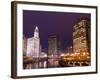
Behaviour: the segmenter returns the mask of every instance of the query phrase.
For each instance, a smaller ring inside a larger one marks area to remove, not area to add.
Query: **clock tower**
[[[40,41],[39,34],[39,30],[37,26],[36,27],[34,31],[34,38],[33,36],[34,40],[33,45],[34,43],[33,50],[33,57],[39,57],[40,49]]]

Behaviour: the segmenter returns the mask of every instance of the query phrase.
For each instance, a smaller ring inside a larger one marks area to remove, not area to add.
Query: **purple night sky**
[[[31,37],[33,36],[35,27],[38,26],[39,30],[40,38],[40,42],[42,46],[42,48],[46,48],[47,50],[48,44],[48,35],[55,35],[59,36],[59,38],[62,44],[62,48],[65,48],[72,45],[72,38],[73,26],[77,20],[81,18],[81,17],[85,17],[90,19],[90,16],[92,15],[85,13],[77,13],[61,12],[56,12],[40,11],[35,11],[27,10],[23,10],[23,35],[27,38]]]

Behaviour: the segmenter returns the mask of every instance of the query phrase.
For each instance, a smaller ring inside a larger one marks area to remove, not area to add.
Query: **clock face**
[[[35,32],[34,35],[35,38],[39,38],[39,33],[37,32]]]
[[[38,37],[38,33],[36,31],[36,37]]]

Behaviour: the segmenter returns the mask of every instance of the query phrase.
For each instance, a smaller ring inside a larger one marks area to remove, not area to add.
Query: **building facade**
[[[23,37],[23,55],[26,56],[27,50],[27,38],[25,37]]]
[[[58,37],[55,35],[51,36],[49,36],[48,41],[48,55],[53,55],[53,56],[59,53],[58,51],[59,49],[59,44]]]
[[[25,56],[33,56],[34,55],[33,51],[34,53],[33,48],[34,50],[34,37],[30,38],[28,38],[27,41],[27,55]]]
[[[57,36],[55,35],[51,35],[53,36],[49,36],[48,41],[48,55],[50,58],[48,60],[48,67],[57,67],[59,63],[58,61],[59,59],[58,60],[59,56],[59,41]]]
[[[30,38],[27,39],[27,56],[38,57],[39,57],[40,51],[40,44],[39,31],[37,26],[34,31],[34,36]]]
[[[80,20],[74,25],[73,30],[73,52],[76,53],[86,52],[90,52],[90,20],[85,18],[83,18]]]

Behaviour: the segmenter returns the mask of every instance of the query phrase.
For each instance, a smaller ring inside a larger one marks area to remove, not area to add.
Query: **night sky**
[[[62,45],[62,48],[64,48],[68,47],[72,45],[72,38],[73,26],[77,20],[81,18],[82,17],[90,18],[90,14],[84,13],[77,13],[61,12],[53,12],[43,11],[23,10],[23,35],[27,38],[33,37],[34,33],[34,30],[37,25],[39,29],[40,38],[40,42],[42,46],[42,48],[43,48],[47,49],[48,45],[48,36],[51,35],[55,35],[59,36],[59,39]]]

